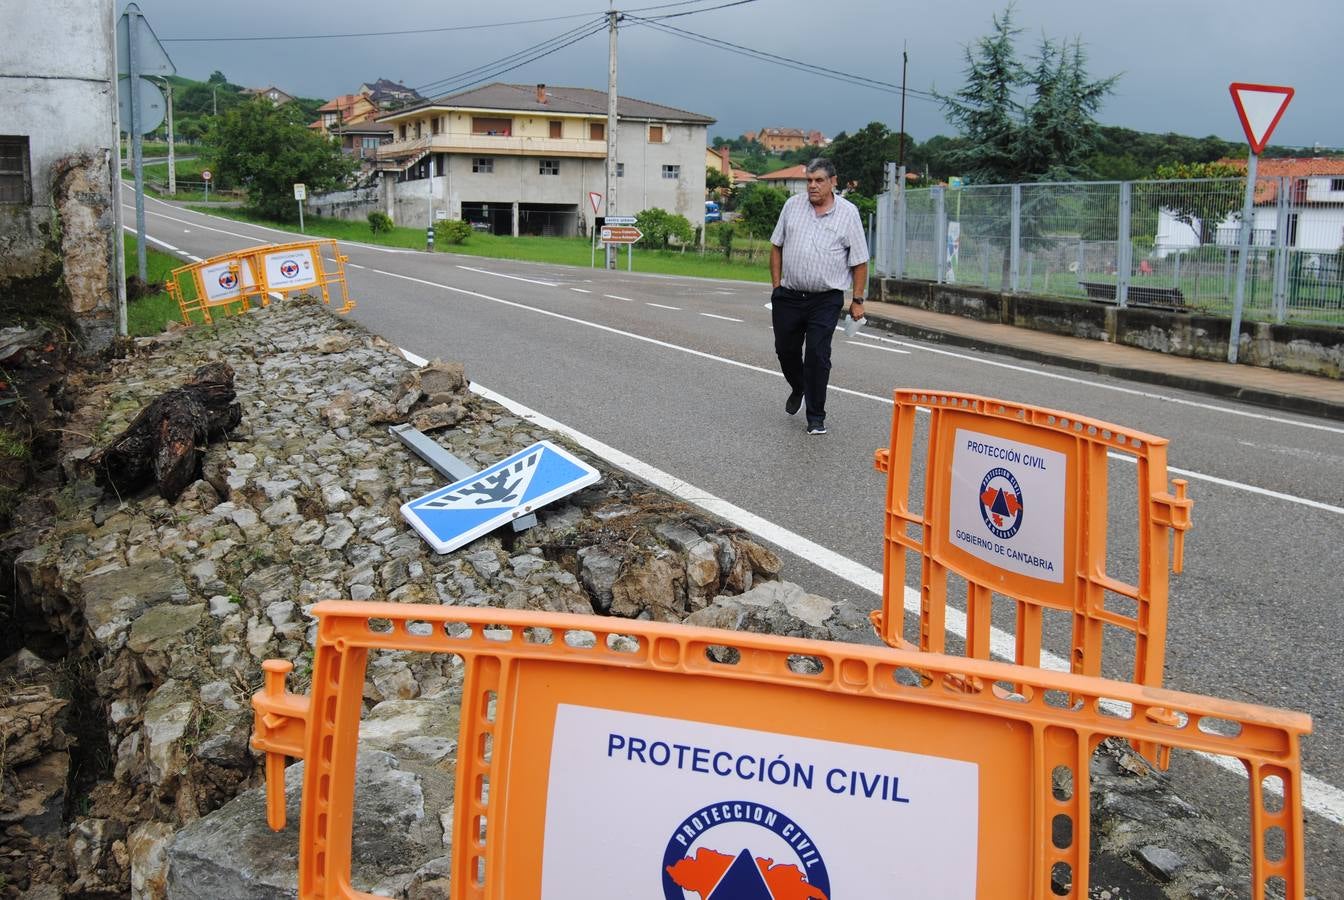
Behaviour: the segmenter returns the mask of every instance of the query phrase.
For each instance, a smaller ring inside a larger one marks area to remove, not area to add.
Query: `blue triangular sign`
[[[476,474],[403,504],[401,514],[438,553],[448,553],[514,519],[530,514],[545,505],[600,480],[598,471],[549,441],[541,441]]]

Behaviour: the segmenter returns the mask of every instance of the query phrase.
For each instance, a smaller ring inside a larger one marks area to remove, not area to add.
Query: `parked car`
[[[707,223],[712,222],[717,222],[722,221],[722,216],[719,204],[715,201],[706,201],[705,206],[705,220]]]

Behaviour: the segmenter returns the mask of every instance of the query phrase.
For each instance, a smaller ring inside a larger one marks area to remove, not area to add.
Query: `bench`
[[[1160,287],[1129,285],[1127,296],[1127,305],[1168,309],[1184,309],[1185,299],[1179,287]],[[1079,281],[1079,285],[1083,288],[1089,299],[1095,302],[1116,303],[1117,285],[1113,283],[1106,283]]]

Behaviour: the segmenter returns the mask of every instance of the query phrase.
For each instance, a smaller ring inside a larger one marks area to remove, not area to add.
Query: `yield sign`
[[[1253,154],[1261,154],[1294,94],[1294,89],[1290,87],[1243,83],[1232,83],[1229,88]]]
[[[589,192],[588,196],[595,214],[597,213],[601,205],[604,196],[598,192]]]

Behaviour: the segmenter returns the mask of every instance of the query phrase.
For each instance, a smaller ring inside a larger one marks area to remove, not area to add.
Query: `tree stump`
[[[234,371],[227,363],[218,362],[199,367],[192,380],[181,387],[167,391],[147,405],[125,430],[91,459],[96,483],[121,495],[133,493],[151,481],[155,482],[161,496],[173,503],[182,491],[201,476],[201,453],[211,438],[222,436],[241,423],[241,407],[235,402]]]

